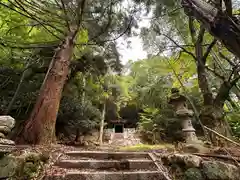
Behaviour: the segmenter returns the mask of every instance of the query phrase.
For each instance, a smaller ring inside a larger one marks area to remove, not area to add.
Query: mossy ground
[[[168,143],[164,144],[158,144],[154,145],[146,144],[139,144],[131,146],[127,146],[121,147],[118,149],[121,151],[145,151],[160,150],[174,150],[174,145],[170,144],[166,144]]]

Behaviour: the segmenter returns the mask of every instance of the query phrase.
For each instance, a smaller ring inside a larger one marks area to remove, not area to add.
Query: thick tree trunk
[[[240,58],[240,29],[239,27],[240,23],[238,19],[234,17],[230,17],[228,13],[226,12],[222,12],[222,10],[212,6],[211,4],[206,2],[202,0],[182,0],[182,5],[184,8],[185,12],[188,16],[192,16],[202,23],[209,32],[213,36],[224,44],[227,49],[239,58]]]
[[[103,143],[104,126],[105,114],[106,108],[106,103],[104,103],[103,106],[102,114],[100,127],[99,138],[99,144],[102,145]]]
[[[213,97],[212,92],[209,86],[209,83],[207,78],[207,74],[205,69],[204,64],[201,64],[201,60],[199,60],[197,64],[197,68],[198,80],[199,87],[201,91],[203,98],[204,107],[205,106],[212,105],[213,101]]]
[[[197,40],[195,44],[195,52],[197,68],[198,80],[199,87],[203,96],[204,104],[205,105],[211,105],[213,102],[213,96],[210,86],[209,88],[209,83],[207,78],[206,67],[205,69],[206,62],[206,58],[208,57],[204,57],[202,44],[205,32],[205,30],[201,25],[201,27],[198,34]]]
[[[195,51],[197,68],[198,80],[199,87],[203,96],[203,108],[200,114],[200,117],[202,124],[220,133],[221,134],[229,137],[230,135],[229,130],[226,125],[227,122],[224,121],[224,114],[223,105],[226,99],[226,93],[229,94],[229,92],[225,92],[223,86],[219,89],[219,92],[217,97],[213,99],[213,94],[210,87],[209,86],[209,82],[207,76],[205,65],[206,65],[206,60],[207,56],[203,53],[203,49],[202,44],[205,30],[204,29],[202,25],[201,27],[195,45]],[[216,145],[220,144],[219,143],[216,137],[212,134],[211,133],[209,138],[210,138],[212,142]],[[217,102],[220,101],[217,104],[216,101],[217,98]]]
[[[204,105],[200,115],[201,122],[206,126],[210,128],[227,137],[231,137],[231,135],[230,131],[228,127],[228,123],[224,120],[224,111],[223,107],[225,102],[228,97],[230,88],[228,88],[227,84],[223,83],[218,92],[218,95],[213,99],[211,90],[210,90],[208,81],[207,80],[207,75],[205,71],[205,67],[199,64],[198,63],[197,69],[199,86],[202,92],[204,101]],[[219,143],[214,134],[211,134],[214,136],[210,136],[211,141],[215,144],[218,145]]]
[[[85,117],[84,116],[84,110],[83,106],[84,108],[85,98],[85,92],[86,80],[84,74],[82,79],[83,81],[83,92],[81,98],[81,103],[82,107],[81,118]],[[76,129],[76,133],[75,142],[77,143],[79,141],[80,135],[80,129],[78,126]]]
[[[67,77],[69,70],[70,61],[73,53],[74,45],[74,41],[77,32],[77,28],[72,28],[71,30],[65,38],[64,41],[57,50],[52,60],[52,62],[46,75],[34,108],[26,124],[19,137],[16,141],[18,143],[43,144],[49,144],[53,142],[55,135],[55,127],[57,115],[63,87]]]
[[[228,123],[225,120],[224,116],[224,112],[223,107],[218,107],[213,105],[211,106],[205,106],[203,110],[201,111],[200,118],[203,124],[209,128],[214,130],[220,134],[226,137],[231,137],[231,131],[230,131]],[[216,134],[209,133],[209,137],[211,141],[214,145],[218,145],[222,144],[221,139],[218,139],[218,137],[214,135]]]
[[[200,114],[200,117],[202,124],[216,131],[225,136],[230,137],[230,133],[228,128],[227,127],[227,122],[224,121],[224,113],[223,106],[226,99],[226,94],[228,95],[229,93],[223,94],[223,96],[217,96],[217,98],[213,99],[211,89],[210,91],[209,84],[207,78],[207,72],[206,74],[205,69],[202,65],[198,64],[197,66],[199,86],[202,92],[204,101],[203,108]],[[211,141],[217,145],[219,143],[218,142],[214,136],[210,136]],[[218,94],[221,92],[222,95],[222,92],[220,88]]]

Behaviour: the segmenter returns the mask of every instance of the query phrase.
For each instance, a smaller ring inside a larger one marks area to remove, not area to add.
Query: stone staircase
[[[72,152],[67,152],[58,159],[58,161],[54,163],[55,168],[64,169],[65,171],[60,175],[55,173],[47,175],[42,179],[46,180],[145,180],[149,179],[154,180],[164,180],[166,179],[162,171],[160,171],[158,167],[149,154],[144,152],[112,152],[90,151],[70,151]]]

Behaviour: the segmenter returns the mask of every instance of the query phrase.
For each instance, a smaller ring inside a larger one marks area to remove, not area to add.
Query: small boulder
[[[15,122],[14,118],[13,118],[10,116],[0,116],[0,144],[3,145],[14,145],[15,143],[16,142],[6,139],[5,140],[5,135],[7,135],[10,131],[11,133],[11,129],[15,126]]]
[[[186,153],[208,153],[210,151],[209,148],[203,146],[203,144],[199,143],[194,143],[196,144],[192,143],[194,144],[186,144],[182,147],[182,151]]]
[[[43,165],[47,160],[42,158],[43,154],[41,153],[31,152],[27,152],[19,156],[18,157],[17,162],[18,160],[18,166],[16,170],[15,171],[14,177],[17,179],[34,179],[34,177],[38,176],[38,175],[42,169]],[[47,154],[43,155],[46,156],[46,155]]]
[[[15,125],[15,119],[10,116],[0,116],[0,126],[4,126],[9,128],[11,130]]]
[[[202,163],[202,158],[194,155],[186,155],[184,158],[184,160],[186,167],[192,168],[196,168],[200,167],[201,161]]]
[[[9,134],[7,133],[11,132],[11,129],[7,126],[0,125],[0,132],[4,134]]]
[[[49,155],[47,152],[41,153],[30,152],[26,152],[20,155],[21,156],[6,155],[1,158],[0,159],[0,179],[5,179],[3,178],[10,179],[20,179],[18,180],[27,179],[33,179],[39,174],[42,169],[44,163],[48,162]]]
[[[183,165],[189,168],[198,167],[200,167],[201,161],[202,163],[202,158],[194,155],[186,154],[172,154],[167,157],[167,161],[171,164],[178,164]],[[166,160],[165,161],[166,163]]]
[[[10,156],[4,156],[4,157],[0,159],[0,179],[7,178],[5,179],[12,177],[14,174],[17,167],[17,161],[15,157],[8,155]]]
[[[2,138],[0,138],[0,144],[3,145],[15,145],[15,142],[14,141]]]
[[[184,176],[184,180],[203,180],[205,179],[202,174],[201,170],[200,170],[196,168],[189,168],[189,170],[188,168],[186,172],[185,170]]]
[[[231,164],[225,163],[218,161],[202,161],[203,172],[208,179],[211,180],[239,180],[240,174],[240,168],[237,167]]]
[[[0,138],[5,138],[5,135],[4,134],[0,132]]]
[[[25,163],[26,162],[31,162],[35,163],[39,161],[40,161],[40,156],[41,154],[33,152],[29,153],[24,154]]]
[[[168,157],[168,161],[172,164],[184,164],[184,155],[182,154],[176,154],[178,153],[170,155]]]

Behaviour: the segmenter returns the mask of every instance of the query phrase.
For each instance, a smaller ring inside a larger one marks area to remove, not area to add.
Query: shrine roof
[[[126,123],[127,121],[128,120],[119,119],[117,120],[111,120],[108,122],[115,123]]]

